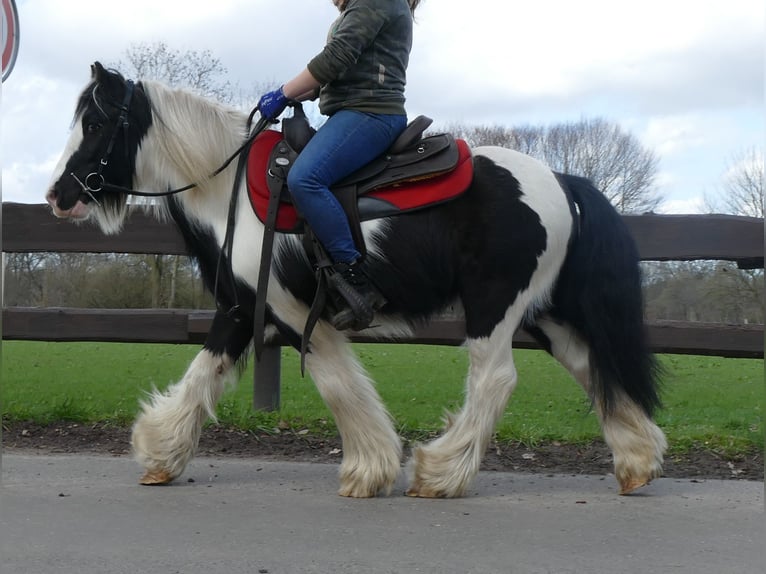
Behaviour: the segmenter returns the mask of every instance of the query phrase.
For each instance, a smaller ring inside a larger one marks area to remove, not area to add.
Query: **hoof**
[[[373,498],[381,494],[390,494],[394,479],[386,479],[382,477],[380,479],[370,482],[341,481],[341,486],[338,491],[339,496],[354,498]]]
[[[412,489],[414,488],[411,488],[405,491],[405,496],[416,498],[446,498],[446,495],[428,491]]]
[[[446,492],[432,488],[427,487],[419,480],[415,479],[409,488],[405,492],[404,494],[409,497],[422,498],[428,498],[432,499],[437,498],[446,498],[449,496]]]
[[[141,485],[148,485],[152,486],[169,484],[173,479],[169,472],[163,470],[158,471],[147,471],[144,475],[139,481]]]
[[[342,463],[339,474],[340,482],[339,495],[344,497],[359,498],[372,498],[380,494],[389,495],[400,471],[399,462],[399,452],[395,451],[391,456],[364,464],[347,460]]]
[[[651,482],[648,480],[643,481],[636,479],[625,481],[620,483],[621,488],[619,494],[622,495],[627,495],[642,487],[647,485]]]
[[[373,498],[377,496],[378,491],[371,489],[363,489],[350,487],[348,488],[340,488],[338,491],[338,495],[343,497],[354,498]]]

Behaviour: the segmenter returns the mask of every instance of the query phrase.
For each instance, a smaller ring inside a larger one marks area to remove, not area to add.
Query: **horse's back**
[[[532,218],[542,229],[545,235],[545,247],[544,252],[539,253],[541,266],[547,264],[542,260],[547,256],[550,260],[549,265],[558,269],[563,262],[571,236],[573,227],[573,210],[571,198],[557,175],[546,164],[531,156],[512,149],[495,146],[482,146],[473,149],[475,167],[477,171],[477,182],[482,181],[479,185],[493,186],[492,180],[502,181],[499,192],[503,194],[514,193],[517,204],[506,206],[496,201],[489,202],[485,209],[492,212],[499,211],[501,217],[507,217],[507,210],[521,213],[527,219]],[[522,243],[517,248],[524,248],[525,239],[506,226],[505,230]]]
[[[543,217],[557,217],[565,220],[569,219],[569,204],[566,193],[562,187],[555,173],[543,162],[531,156],[512,149],[496,146],[480,146],[472,150],[474,157],[485,157],[498,167],[507,170],[516,181],[523,196],[522,200]]]

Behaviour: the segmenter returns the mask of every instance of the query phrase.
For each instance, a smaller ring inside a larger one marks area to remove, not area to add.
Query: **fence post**
[[[280,403],[281,351],[281,345],[264,345],[260,360],[255,358],[253,390],[253,408],[257,410],[272,411],[279,409]]]

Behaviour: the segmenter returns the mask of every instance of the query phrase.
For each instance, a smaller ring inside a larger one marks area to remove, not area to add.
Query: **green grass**
[[[4,421],[33,420],[42,423],[63,420],[78,422],[107,422],[119,425],[129,424],[136,414],[139,399],[154,386],[161,389],[179,378],[200,347],[180,345],[21,342],[12,341],[3,343],[2,388],[2,412]],[[680,452],[695,445],[728,452],[763,448],[764,373],[762,360],[738,360],[713,357],[666,355],[659,357],[667,372],[663,396],[665,408],[657,414],[657,423],[666,431],[673,449]],[[456,410],[462,402],[463,381],[467,367],[466,351],[460,348],[411,345],[356,345],[356,350],[373,378],[402,435],[413,439],[431,435],[440,429],[445,409]],[[543,352],[518,350],[515,354],[520,383],[497,429],[498,439],[532,445],[545,442],[584,443],[600,437],[599,426],[581,390],[558,364]],[[273,414],[252,411],[252,369],[247,367],[237,387],[226,392],[217,409],[220,423],[246,429],[268,431],[278,426],[320,433],[335,433],[334,422],[309,378],[300,378],[298,357],[286,348],[282,354],[282,408]]]

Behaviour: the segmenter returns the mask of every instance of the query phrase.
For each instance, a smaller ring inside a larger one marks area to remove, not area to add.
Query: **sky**
[[[658,211],[666,213],[696,213],[704,211],[705,198],[715,201],[724,192],[726,175],[749,150],[762,150],[766,141],[764,113],[764,63],[766,32],[766,4],[761,0],[616,0],[539,0],[523,3],[507,0],[423,0],[417,12],[406,94],[409,117],[424,114],[434,119],[434,129],[457,123],[465,125],[539,126],[599,117],[618,125],[659,157],[657,191],[666,199]],[[0,142],[3,201],[40,203],[70,131],[76,98],[90,78],[90,65],[97,60],[110,65],[123,60],[131,45],[162,42],[175,51],[210,51],[227,70],[226,78],[245,92],[290,80],[323,47],[328,27],[338,12],[330,0],[65,0],[16,0],[20,25],[20,46],[15,68],[2,87]]]

